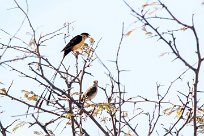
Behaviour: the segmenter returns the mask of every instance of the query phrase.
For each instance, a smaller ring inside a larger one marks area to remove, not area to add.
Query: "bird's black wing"
[[[78,35],[76,36],[70,40],[70,42],[66,45],[62,51],[70,50],[71,52],[71,48],[76,45],[80,43],[82,40],[82,36],[80,35]]]
[[[97,91],[97,87],[93,87],[90,89],[91,90],[87,92],[86,95],[88,97],[92,95]]]
[[[97,87],[91,87],[93,88],[89,88],[91,89],[86,92],[85,91],[85,95],[84,93],[81,99],[82,102],[86,101],[84,100],[88,98],[95,93],[96,93],[97,89]]]

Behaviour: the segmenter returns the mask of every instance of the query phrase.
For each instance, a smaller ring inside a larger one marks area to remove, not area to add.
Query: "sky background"
[[[74,22],[71,26],[70,33],[72,37],[83,32],[88,32],[95,40],[97,42],[102,38],[96,51],[97,54],[115,75],[115,64],[110,62],[109,60],[115,60],[117,47],[120,41],[122,30],[122,25],[124,22],[124,29],[125,33],[133,29],[138,28],[129,36],[124,38],[121,48],[119,63],[121,69],[130,70],[127,72],[122,73],[121,83],[125,85],[127,93],[128,91],[127,97],[140,95],[152,99],[156,98],[156,82],[164,85],[164,89],[179,75],[187,68],[178,60],[172,62],[174,55],[167,55],[160,57],[161,54],[169,51],[169,48],[163,43],[154,38],[150,38],[140,29],[138,24],[134,23],[135,19],[131,14],[130,9],[126,6],[122,0],[105,0],[101,1],[89,0],[62,0],[58,1],[54,0],[28,0],[29,11],[28,15],[37,33],[37,37],[44,34],[54,31],[63,26],[64,23],[69,22]],[[201,0],[196,1],[192,0],[184,1],[186,0],[165,0],[163,1],[176,17],[187,24],[191,24],[192,20],[192,14],[195,14],[195,25],[197,29],[201,44],[204,42],[202,38],[204,27],[204,8]],[[18,29],[24,18],[22,12],[14,8],[16,6],[13,0],[0,0],[0,28],[13,35]],[[13,79],[14,81],[12,93],[16,95],[22,95],[19,90],[26,89],[36,91],[38,85],[24,78],[20,78],[14,73],[8,71],[8,69],[1,68],[0,71],[1,75],[0,80],[7,88]],[[184,33],[180,32],[176,34],[178,41],[179,48],[182,53],[191,64],[195,64],[195,42],[189,30]],[[45,43],[50,48],[45,48],[43,53],[57,66],[58,66],[63,54],[60,52],[65,45],[63,37],[57,37]],[[106,70],[96,60],[94,68],[89,69],[95,77],[88,77],[87,75],[83,88],[85,89],[91,84],[93,80],[97,79],[100,86],[105,86],[107,83],[107,78],[105,74]],[[178,94],[175,93],[177,90],[187,92],[186,82],[188,81],[192,83],[191,72],[190,72],[185,75],[183,80],[175,85],[174,91],[167,96],[167,100],[175,100]],[[13,107],[13,104],[0,97],[0,102],[4,104],[0,109],[6,109],[8,116],[13,115],[17,115],[23,113],[26,108],[21,105]],[[16,36],[21,38],[28,43],[31,38],[29,34],[31,30],[26,22]],[[142,0],[129,0],[127,1],[135,10],[139,10],[146,1]],[[32,135],[32,131],[24,129],[22,129],[11,135],[19,136],[28,135]],[[160,22],[159,26],[163,27],[164,29],[173,28],[178,28],[180,27],[170,23]],[[10,36],[7,36],[0,30],[0,41],[7,44]],[[94,100],[94,102],[105,102],[104,97],[102,92],[99,93]],[[69,60],[74,60],[74,56],[70,54],[65,58],[65,62],[68,65],[74,65],[74,63]],[[8,118],[2,118],[6,114],[0,114],[0,118],[5,124],[9,124],[12,121]],[[18,0],[19,4],[25,9],[26,7],[24,0]],[[9,57],[19,55],[8,52],[5,56]],[[100,130],[89,130],[96,134],[100,135]],[[26,69],[22,64],[16,66],[20,69]],[[12,41],[11,44],[21,44],[21,42],[16,41]],[[148,110],[149,109],[148,105],[144,105],[143,108]],[[203,90],[204,86],[200,84],[200,89]],[[142,129],[146,127],[142,125],[138,127]],[[203,76],[199,82],[204,82]],[[200,75],[204,74],[203,68]],[[202,53],[204,54],[203,45],[202,47]],[[159,22],[152,22],[156,25]],[[187,129],[185,133],[189,133]],[[35,127],[30,129],[35,130]]]

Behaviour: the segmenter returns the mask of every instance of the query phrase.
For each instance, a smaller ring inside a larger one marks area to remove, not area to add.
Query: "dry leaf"
[[[151,3],[147,3],[141,6],[144,8],[148,6],[159,5],[159,3],[157,2],[153,2]]]
[[[126,36],[130,36],[132,33],[133,32],[137,29],[133,29],[129,31],[124,35]]]
[[[178,108],[176,111],[176,117],[180,118],[181,117],[183,112],[183,108]]]
[[[142,29],[145,33],[145,35],[150,36],[152,35],[152,32],[147,31],[144,25],[142,28]]]
[[[189,116],[190,114],[190,112],[186,112],[186,114],[184,115]]]
[[[7,92],[5,88],[1,88],[0,90],[0,94],[6,94]]]
[[[84,108],[93,107],[94,107],[94,104],[86,104],[84,107]]]
[[[16,123],[16,126],[11,130],[15,133],[17,129],[23,127],[26,123],[27,122],[23,121],[21,123],[20,121],[17,125]]]
[[[30,102],[31,100],[36,101],[38,97],[38,96],[31,91],[26,90],[22,90],[23,94],[24,92],[24,97],[28,99]]]
[[[32,45],[35,45],[35,41],[34,38],[31,38],[28,44],[31,48]]]
[[[204,112],[204,108],[199,108],[198,110],[202,112]]]
[[[173,113],[174,112],[172,108],[167,108],[163,110],[163,113],[167,115],[169,115]]]
[[[152,32],[145,32],[145,35],[150,36],[152,35]]]
[[[96,41],[91,37],[89,40],[91,45]]]
[[[198,116],[196,117],[196,121],[198,121],[200,123],[204,123],[204,119],[202,117]]]
[[[187,27],[184,27],[180,28],[180,30],[184,31],[188,29]]]
[[[135,136],[133,133],[132,135],[130,130],[128,130],[128,132],[124,135],[127,136]]]
[[[128,117],[128,112],[122,112],[122,117]]]
[[[26,98],[31,101],[31,100],[36,101],[37,101],[38,96],[36,95],[31,95]]]
[[[75,115],[71,113],[66,113],[65,116],[66,118],[71,119],[72,115],[73,116]]]

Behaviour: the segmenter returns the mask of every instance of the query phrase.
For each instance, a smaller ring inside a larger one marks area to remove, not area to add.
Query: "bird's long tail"
[[[68,54],[73,50],[70,48],[65,48],[60,52],[64,51],[63,59],[62,60],[64,59],[67,54]]]

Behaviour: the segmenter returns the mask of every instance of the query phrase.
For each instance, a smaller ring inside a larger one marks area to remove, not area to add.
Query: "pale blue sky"
[[[28,14],[35,29],[37,29],[37,36],[51,32],[63,26],[64,22],[71,22],[75,21],[72,26],[74,28],[71,32],[72,37],[82,32],[89,32],[96,42],[102,37],[102,39],[96,52],[98,55],[113,72],[116,66],[107,60],[115,60],[116,52],[121,36],[122,24],[124,21],[125,27],[125,32],[137,27],[139,25],[132,23],[136,20],[131,16],[129,8],[124,3],[122,0],[105,0],[101,1],[89,0],[62,0],[58,1],[54,0],[28,0],[29,10]],[[141,95],[148,98],[154,99],[156,96],[156,82],[163,84],[166,88],[174,78],[185,70],[185,66],[177,60],[178,61],[171,62],[175,57],[171,55],[167,55],[163,57],[159,57],[162,52],[170,51],[163,42],[159,42],[155,39],[151,39],[146,36],[139,28],[128,37],[125,37],[122,43],[119,64],[120,62],[121,69],[131,70],[129,72],[123,73],[121,80],[124,84],[127,92],[128,92],[127,96],[134,96]],[[202,45],[204,41],[202,38],[204,27],[204,8],[201,4],[201,0],[196,1],[192,0],[187,1],[183,0],[177,1],[175,0],[163,1],[176,16],[187,24],[191,24],[192,14],[195,14],[195,23]],[[15,7],[15,3],[11,0],[0,0],[0,28],[12,34],[16,32],[24,17],[22,13],[17,9],[12,9]],[[32,90],[38,90],[36,88],[37,84],[15,76],[16,75],[2,68],[0,70],[1,74],[0,81],[5,83],[7,88],[13,79],[14,81],[13,90],[16,95],[22,95],[17,92],[25,88]],[[183,54],[190,62],[194,63],[194,56],[188,55],[194,53],[194,40],[187,29],[185,36],[181,32],[177,34],[179,46]],[[63,54],[60,52],[65,45],[62,36],[46,43],[49,47],[49,50],[46,50],[45,54],[57,67]],[[104,73],[105,69],[96,61],[94,67],[89,70],[93,73],[94,77],[87,77],[83,88],[86,89],[94,79],[99,79],[99,86],[106,86],[107,78]],[[176,91],[180,89],[185,92],[187,80],[192,82],[192,79],[187,78],[192,74],[188,72],[183,81],[176,84],[174,92],[166,98],[169,98],[166,100],[174,100],[177,96]],[[12,104],[8,103],[8,106],[2,107],[7,109],[9,114],[14,115],[23,113],[26,109],[19,104],[19,107],[11,108]],[[16,35],[19,37],[28,42],[30,41],[31,36],[25,33],[30,32],[30,30],[26,22],[22,30]],[[127,0],[136,10],[140,8],[146,2],[142,0]],[[32,135],[32,131],[23,129],[19,129],[13,136]],[[101,102],[105,101],[103,95],[100,91],[94,100],[96,102]],[[70,65],[75,64],[69,61],[74,59],[73,55],[69,54],[64,63]],[[7,43],[9,37],[5,37],[4,35],[0,30],[0,41]],[[174,27],[176,25],[163,23],[159,25],[165,28]],[[100,134],[100,130],[95,130],[88,128],[88,132],[96,133],[96,136]],[[25,8],[25,1],[19,0],[19,4]],[[6,124],[12,121],[5,118],[3,120]],[[146,105],[142,107],[148,110],[150,106]],[[10,44],[22,44],[16,41]],[[143,129],[146,127],[141,125],[137,127]],[[21,70],[25,66],[18,65]],[[204,82],[204,78],[199,82]],[[201,84],[200,89],[204,88]],[[6,106],[8,101],[4,101],[5,102]],[[201,51],[204,55],[204,50]],[[202,68],[202,75],[204,72]],[[1,119],[3,115],[0,114]]]

